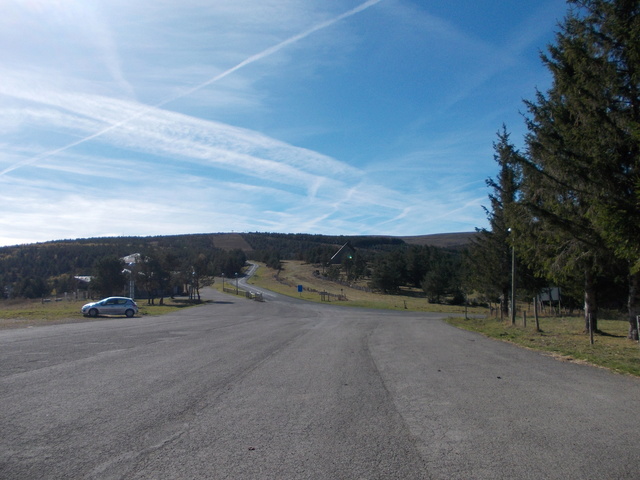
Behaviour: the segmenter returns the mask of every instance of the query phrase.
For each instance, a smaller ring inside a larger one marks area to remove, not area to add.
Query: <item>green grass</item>
[[[584,321],[582,317],[544,317],[540,319],[541,332],[536,332],[533,322],[528,322],[527,329],[520,325],[512,326],[510,322],[504,322],[491,318],[448,318],[448,322],[455,326],[480,333],[488,337],[506,341],[531,349],[543,351],[570,361],[580,361],[607,368],[616,372],[640,376],[640,346],[637,342],[627,339],[628,322],[616,320],[599,320],[598,323],[601,333],[594,335],[594,344],[591,346],[589,335],[584,333]]]
[[[80,311],[81,306],[88,302],[84,301],[70,301],[50,302],[44,303],[40,300],[21,300],[19,301],[8,301],[0,302],[0,318],[5,319],[37,319],[41,318],[56,319],[65,318],[71,316],[81,316]]]

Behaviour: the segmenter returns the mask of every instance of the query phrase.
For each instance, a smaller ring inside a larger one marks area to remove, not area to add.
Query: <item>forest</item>
[[[132,272],[136,279],[137,288],[143,296],[185,291],[185,285],[203,286],[213,275],[225,274],[231,276],[240,271],[246,262],[246,255],[240,248],[231,251],[214,248],[211,234],[147,237],[115,237],[57,241],[0,248],[0,286],[4,298],[37,298],[75,292],[79,289],[91,289],[92,295],[101,296],[123,294]],[[75,277],[92,277],[90,285]],[[128,263],[125,258],[134,255]]]
[[[230,279],[241,271],[247,260],[263,262],[276,270],[281,268],[281,260],[299,260],[327,269],[327,279],[349,281],[368,280],[373,288],[388,293],[397,292],[401,286],[409,285],[421,288],[428,271],[438,269],[440,281],[431,280],[434,299],[460,289],[455,280],[462,256],[461,250],[436,247],[409,245],[399,238],[368,236],[335,236],[269,233],[255,233],[240,234],[251,248],[248,252],[238,248],[227,249],[215,248],[215,242],[220,234],[206,234],[171,236],[98,238],[58,241],[0,248],[0,285],[4,298],[39,298],[73,292],[87,288],[86,283],[76,277],[92,277],[90,288],[95,295],[115,295],[124,293],[132,271],[136,279],[136,291],[141,295],[159,295],[175,292],[184,293],[191,285],[197,290],[211,281],[213,277],[223,275]],[[355,254],[337,265],[328,265],[331,258],[347,241],[355,250]]]

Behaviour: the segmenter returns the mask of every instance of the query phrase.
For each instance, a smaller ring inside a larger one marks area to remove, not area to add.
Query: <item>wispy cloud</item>
[[[234,66],[192,87],[161,101],[150,107],[143,106],[125,116],[118,121],[112,123],[100,130],[66,145],[22,161],[0,171],[1,176],[23,166],[32,164],[46,157],[60,153],[84,143],[102,136],[127,125],[138,119],[147,115],[153,110],[158,109],[178,99],[192,94],[220,80],[251,64],[261,60],[317,32],[358,13],[382,1],[383,0],[369,0],[354,8],[329,20],[324,21],[302,32],[288,38],[251,56]]]
[[[483,221],[484,180],[493,169],[491,143],[509,108],[517,118],[522,85],[512,79],[523,57],[549,28],[539,11],[560,7],[564,0],[548,0],[540,7],[516,2],[508,28],[497,23],[489,29],[445,2],[430,5],[404,0],[338,0],[331,2],[288,0],[213,2],[202,0],[79,1],[7,0],[0,27],[0,244],[107,234],[159,234],[258,229],[348,234],[419,234],[434,231],[469,230]],[[516,91],[515,100],[502,101],[501,92]],[[482,27],[467,30],[473,21]],[[532,69],[528,79],[541,74]]]

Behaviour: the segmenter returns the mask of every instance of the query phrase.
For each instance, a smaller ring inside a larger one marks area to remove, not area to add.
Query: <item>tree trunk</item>
[[[640,273],[633,274],[630,274],[629,279],[628,309],[628,318],[629,324],[628,337],[629,339],[638,340],[638,333],[636,321],[636,317],[640,314]]]
[[[589,332],[591,327],[594,332],[598,331],[597,324],[597,315],[598,311],[597,298],[597,290],[595,284],[594,277],[591,271],[587,270],[585,274],[584,310],[585,320],[585,333]]]

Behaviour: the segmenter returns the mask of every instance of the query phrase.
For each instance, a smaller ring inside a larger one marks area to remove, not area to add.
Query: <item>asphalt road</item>
[[[171,316],[116,319],[0,332],[0,479],[537,479],[640,479],[640,381],[600,369],[564,362],[450,327],[433,315],[371,311],[312,304],[275,296],[262,303],[207,292],[217,302],[185,310]]]

